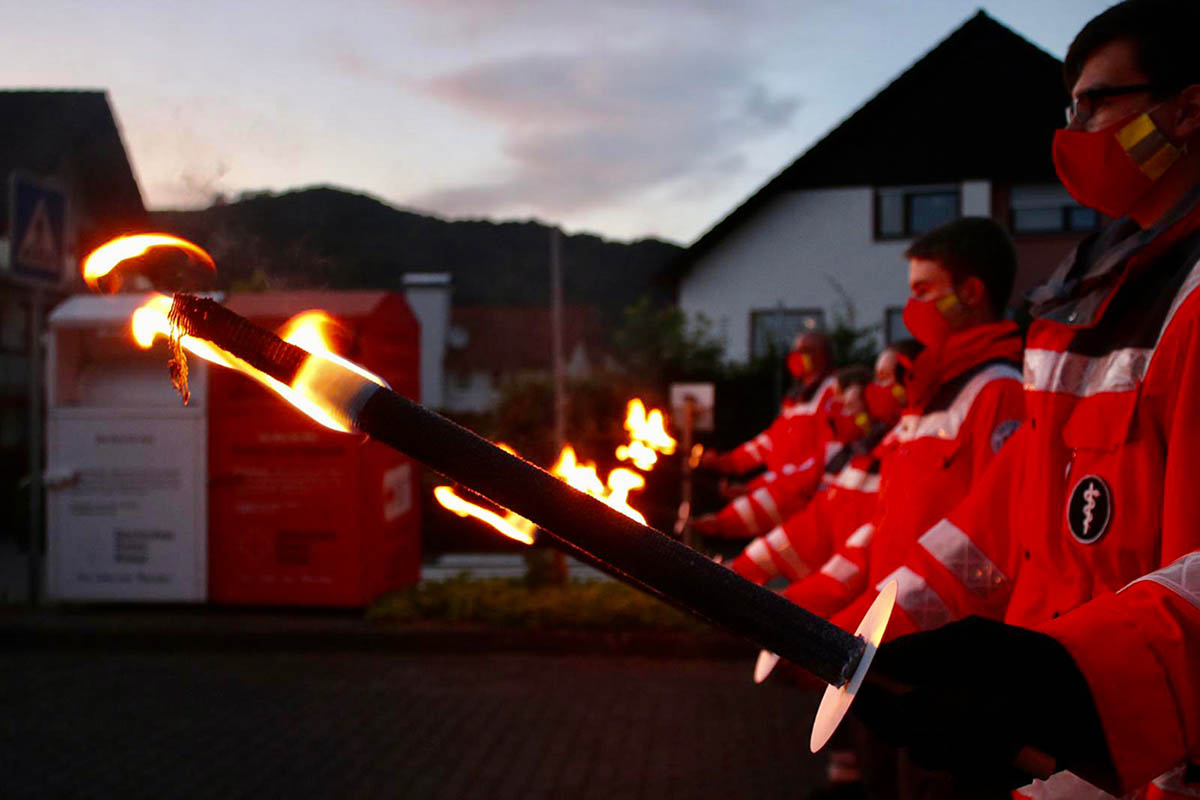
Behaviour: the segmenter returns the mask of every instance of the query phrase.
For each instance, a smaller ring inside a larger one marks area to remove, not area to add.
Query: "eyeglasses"
[[[1133,85],[1113,87],[1103,87],[1080,92],[1065,109],[1065,113],[1067,125],[1084,124],[1089,120],[1101,104],[1111,98],[1126,95],[1157,91],[1159,87],[1155,84],[1144,83]]]

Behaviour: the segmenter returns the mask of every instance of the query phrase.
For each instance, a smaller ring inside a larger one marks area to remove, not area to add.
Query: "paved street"
[[[687,660],[585,655],[478,655],[367,653],[55,651],[0,652],[0,797],[513,797],[628,798],[803,797],[821,771],[820,762],[807,753],[808,730],[817,697],[782,686],[753,686],[748,663],[732,660]]]

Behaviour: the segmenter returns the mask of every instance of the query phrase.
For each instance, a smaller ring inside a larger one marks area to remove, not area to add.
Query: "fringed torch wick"
[[[180,341],[184,335],[184,319],[178,311],[178,303],[173,302],[168,318],[170,329],[168,346],[170,355],[168,366],[171,383],[180,395],[184,406],[188,405],[190,400],[190,390],[188,380],[188,364],[186,354]]]

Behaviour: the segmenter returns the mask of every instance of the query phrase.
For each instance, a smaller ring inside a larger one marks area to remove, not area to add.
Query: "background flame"
[[[154,247],[174,247],[183,250],[199,259],[204,265],[215,272],[215,263],[209,254],[202,248],[187,240],[167,234],[153,233],[122,236],[109,241],[92,251],[85,259],[82,265],[82,275],[89,287],[95,291],[100,291],[99,280],[119,266],[124,261],[141,256]]]
[[[621,466],[611,470],[605,480],[600,480],[595,462],[581,462],[572,446],[565,444],[550,472],[574,488],[600,500],[621,513],[645,525],[645,516],[629,503],[629,492],[645,488],[645,478],[636,471]],[[657,453],[673,454],[677,443],[666,431],[666,418],[662,411],[656,409],[647,413],[643,400],[635,398],[628,402],[624,428],[630,433],[630,442],[617,447],[616,454],[620,460],[631,460],[637,468],[647,472],[657,463]],[[450,511],[462,517],[474,517],[509,537],[531,545],[536,525],[510,511],[503,516],[462,498],[449,486],[438,486],[434,492],[435,499]],[[515,454],[511,447],[499,443],[500,448]]]

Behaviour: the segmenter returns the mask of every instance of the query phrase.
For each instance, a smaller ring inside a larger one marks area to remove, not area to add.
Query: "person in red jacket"
[[[784,399],[779,414],[767,429],[750,440],[727,452],[705,451],[699,466],[728,476],[742,476],[761,470],[779,473],[789,465],[803,462],[816,447],[825,425],[824,416],[835,391],[833,355],[828,338],[817,331],[798,334],[785,362],[794,380],[793,388]]]
[[[876,425],[873,432],[847,451],[844,465],[815,495],[806,507],[766,534],[753,540],[729,566],[736,572],[760,585],[779,576],[795,583],[822,564],[848,535],[869,522],[875,511],[881,458],[888,448],[885,437],[898,421],[906,399],[904,381],[921,346],[912,340],[905,340],[885,348],[877,358],[874,379],[863,387],[860,399],[856,392],[843,399],[842,406],[855,414],[865,409]]]
[[[1194,39],[1200,27],[1200,4],[1187,0],[1126,0],[1094,18],[1074,39],[1064,64],[1072,100],[1067,128],[1056,134],[1053,150],[1059,176],[1076,200],[1116,220],[1081,245],[1044,286],[1036,290],[1025,361],[1027,423],[965,502],[921,536],[909,559],[889,576],[901,586],[892,622],[897,631],[921,630],[881,646],[872,671],[893,681],[891,691],[869,686],[855,704],[866,721],[921,762],[983,787],[1021,786],[1032,776],[1053,776],[1020,790],[1031,796],[1082,796],[1092,785],[1118,795],[1148,785],[1148,795],[1196,795],[1200,754],[1200,526],[1195,509],[1200,437],[1200,66]]]
[[[1002,318],[1016,272],[1016,254],[1007,232],[988,218],[964,218],[940,227],[915,240],[908,249],[910,296],[904,315],[908,328],[926,348],[915,360],[907,385],[908,406],[894,432],[895,445],[882,470],[878,507],[870,523],[855,531],[816,572],[785,590],[785,596],[814,613],[839,621],[835,615],[867,596],[876,579],[895,570],[919,536],[965,496],[1024,418],[1020,365],[1022,345],[1017,325]]]
[[[777,470],[768,471],[754,478],[746,485],[744,494],[735,498],[719,512],[697,518],[693,524],[696,531],[708,536],[745,539],[770,530],[805,508],[825,480],[832,479],[855,453],[854,447],[872,431],[872,422],[866,408],[863,392],[871,377],[870,370],[860,365],[839,369],[831,379],[833,391],[821,412],[814,414],[800,413],[794,408],[784,412],[783,418],[794,423],[778,440],[790,454],[790,460]]]

